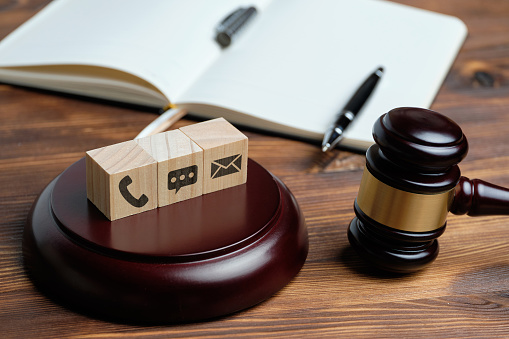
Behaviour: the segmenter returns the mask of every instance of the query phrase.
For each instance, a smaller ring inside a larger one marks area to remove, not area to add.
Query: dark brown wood
[[[455,214],[467,214],[470,216],[497,215],[509,215],[509,189],[492,184],[479,179],[475,179],[471,180],[465,177],[461,177],[458,183],[453,204],[450,211]]]
[[[0,331],[2,338],[59,338],[78,337],[101,338],[193,338],[283,337],[334,338],[505,338],[509,337],[509,222],[507,216],[487,216],[474,218],[452,215],[447,217],[447,230],[440,238],[440,254],[431,266],[412,275],[398,276],[375,271],[352,250],[346,236],[365,163],[365,156],[340,150],[322,155],[320,146],[242,129],[249,137],[249,156],[283,181],[293,193],[301,208],[309,231],[309,255],[301,271],[287,286],[259,305],[227,317],[206,322],[169,326],[136,326],[97,320],[69,310],[54,302],[36,289],[24,270],[21,247],[23,230],[30,208],[41,191],[60,173],[83,156],[87,150],[131,139],[155,118],[152,112],[131,107],[114,106],[0,84]],[[469,154],[461,163],[462,175],[485,180],[504,187],[509,186],[509,14],[509,2],[490,0],[401,0],[396,2],[457,16],[467,24],[469,34],[431,108],[454,120],[468,137]],[[5,36],[50,0],[0,1],[0,38]],[[488,74],[493,80],[492,84],[479,80],[479,71]],[[173,127],[180,127],[195,122],[184,118]],[[409,74],[409,85],[418,79]]]
[[[105,319],[135,323],[162,324],[203,320],[226,315],[260,303],[285,286],[301,269],[308,251],[308,240],[304,220],[294,198],[285,186],[254,161],[248,161],[248,180],[245,184],[111,222],[86,198],[85,162],[84,158],[71,166],[45,188],[30,212],[24,235],[23,251],[28,272],[40,289],[71,309]]]
[[[352,219],[348,229],[348,238],[351,245],[360,256],[375,267],[390,272],[401,274],[413,273],[422,269],[430,264],[437,258],[439,251],[439,245],[436,239],[444,233],[446,226],[445,224],[438,229],[427,232],[409,232],[395,229],[376,222],[365,215],[356,203],[354,206],[356,217]]]
[[[373,129],[373,137],[380,150],[383,160],[377,160],[391,163],[395,169],[400,168],[408,172],[418,172],[424,174],[430,173],[434,176],[448,171],[466,156],[468,149],[467,140],[459,126],[453,121],[440,113],[427,109],[407,107],[401,107],[393,109],[379,118],[375,123]],[[427,186],[432,188],[437,182],[427,179]],[[398,177],[400,173],[385,175]]]
[[[434,195],[457,189],[450,210],[456,214],[480,215],[497,214],[509,214],[509,190],[477,179],[471,180],[461,177],[457,164],[466,156],[468,149],[467,140],[461,129],[455,122],[439,113],[428,109],[404,107],[394,109],[380,117],[373,126],[373,134],[376,144],[369,148],[366,155],[366,163],[369,173],[385,184],[398,190],[417,194]],[[443,234],[446,223],[437,228],[424,232],[417,232],[404,225],[385,225],[376,221],[363,211],[356,200],[354,207],[356,216],[349,225],[348,238],[354,249],[369,262],[382,269],[399,273],[411,273],[422,269],[433,262],[438,255],[439,249],[437,238]],[[406,212],[403,205],[392,213],[396,214]],[[444,208],[449,208],[448,201],[444,201]],[[378,199],[390,199],[384,196]],[[379,204],[379,200],[372,203]]]
[[[366,155],[366,163],[372,174],[381,181],[393,187],[410,192],[427,194],[443,192],[454,188],[459,180],[460,174],[457,164],[464,158],[468,150],[468,143],[459,126],[448,118],[434,111],[416,108],[395,108],[376,121],[373,128],[373,134],[376,144],[369,148]]]

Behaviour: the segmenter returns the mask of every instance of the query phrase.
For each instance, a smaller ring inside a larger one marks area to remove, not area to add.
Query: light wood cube
[[[110,220],[114,220],[145,211],[157,208],[157,161],[133,140],[85,152],[86,154],[87,198]]]
[[[136,140],[138,144],[146,150],[158,163],[158,206],[160,207],[202,195],[203,187],[203,152],[201,148],[180,130],[173,130],[163,133],[157,134]]]
[[[204,169],[203,190],[203,194],[209,193],[245,183],[247,179],[248,138],[223,118],[219,118],[180,128],[184,133],[203,149]]]

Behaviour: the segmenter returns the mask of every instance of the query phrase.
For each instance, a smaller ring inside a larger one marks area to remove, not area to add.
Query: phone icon
[[[129,191],[127,187],[132,183],[132,178],[128,175],[126,176],[120,180],[119,184],[119,188],[120,192],[125,200],[130,204],[135,207],[141,208],[142,207],[149,201],[148,197],[144,194],[141,195],[138,199],[133,196]]]

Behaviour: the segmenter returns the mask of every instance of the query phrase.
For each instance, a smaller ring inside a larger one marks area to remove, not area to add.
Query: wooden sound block
[[[104,319],[141,323],[163,323],[197,321],[225,315],[250,307],[268,298],[287,284],[300,270],[307,256],[308,240],[304,219],[295,199],[283,183],[254,161],[249,160],[248,183],[110,222],[86,197],[85,160],[81,159],[66,170],[46,187],[32,207],[24,232],[23,249],[26,266],[33,280],[41,290],[70,308]]]

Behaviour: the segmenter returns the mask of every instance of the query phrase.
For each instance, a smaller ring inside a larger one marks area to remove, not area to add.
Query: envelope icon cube
[[[209,193],[245,183],[247,179],[248,141],[247,137],[223,118],[219,118],[180,128],[180,130],[188,136],[203,149],[203,160],[204,171],[203,186],[203,194]]]
[[[240,172],[242,168],[242,154],[238,154],[236,155],[230,156],[220,159],[213,161],[211,165],[211,178],[218,178],[227,175],[235,173]]]

